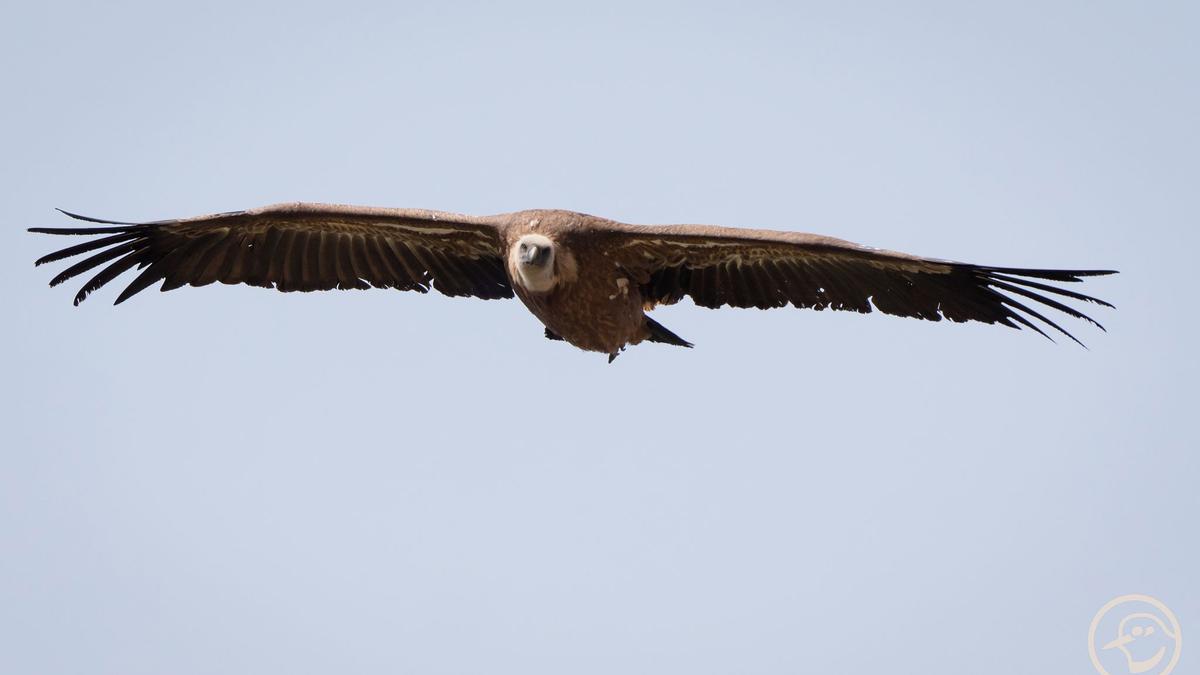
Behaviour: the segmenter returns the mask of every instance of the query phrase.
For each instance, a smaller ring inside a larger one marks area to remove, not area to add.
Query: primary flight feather
[[[638,226],[563,210],[534,210],[482,217],[424,210],[292,203],[193,218],[139,223],[116,222],[63,213],[99,227],[30,228],[29,232],[97,237],[39,258],[37,265],[91,253],[50,280],[51,287],[99,267],[75,296],[75,304],[130,269],[138,272],[116,299],[116,304],[161,281],[161,291],[213,283],[243,283],[287,292],[376,287],[492,299],[518,297],[545,326],[547,337],[614,357],[628,345],[646,341],[693,346],[646,315],[645,310],[689,297],[700,307],[795,307],[884,313],[930,320],[973,321],[1029,328],[1047,337],[1046,327],[1079,342],[1074,336],[1029,304],[1041,305],[1102,327],[1095,320],[1052,296],[1112,307],[1102,300],[1046,282],[1069,283],[1114,271],[1010,268],[966,264],[865,247],[838,239],[813,234],[694,225]]]

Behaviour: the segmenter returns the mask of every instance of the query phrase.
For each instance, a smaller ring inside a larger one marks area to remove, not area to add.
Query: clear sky
[[[1157,596],[1200,636],[1196,253],[1200,220],[1200,12],[1196,3],[442,3],[38,3],[10,6],[0,27],[3,84],[0,237],[5,366],[0,395],[0,672],[139,675],[303,673],[1088,673],[1088,622],[1105,601],[1128,592]],[[488,302],[385,291],[288,294],[228,286],[145,293],[114,309],[118,285],[72,308],[76,286],[46,288],[59,266],[35,269],[31,261],[64,242],[23,230],[68,223],[53,207],[129,221],[188,216],[295,200],[494,213],[537,207],[574,209],[634,223],[686,222],[821,232],[884,248],[987,264],[1121,269],[1082,288],[1118,306],[1092,309],[1109,332],[1070,322],[1091,351],[1008,329],[812,311],[705,310],[683,302],[654,316],[697,347],[635,346],[614,362],[544,339],[541,326],[516,300]],[[1200,664],[1200,641],[1181,667]]]

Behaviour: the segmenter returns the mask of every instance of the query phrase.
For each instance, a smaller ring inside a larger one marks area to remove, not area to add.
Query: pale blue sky
[[[1094,611],[1117,594],[1150,593],[1174,608],[1186,632],[1200,632],[1197,376],[1194,262],[1200,217],[1200,11],[1195,3],[582,3],[192,4],[47,2],[9,7],[0,29],[4,89],[0,290],[6,322],[0,476],[0,671],[15,673],[500,673],[1089,672],[1086,632]],[[690,222],[822,232],[877,246],[994,265],[1119,268],[1123,274],[1086,284],[1118,310],[1093,309],[1109,333],[1072,323],[1091,351],[1000,328],[805,311],[704,310],[683,302],[654,316],[697,347],[635,346],[614,363],[551,341],[518,301],[488,302],[382,291],[287,295],[236,286],[145,293],[114,309],[115,288],[72,308],[74,288],[45,288],[54,271],[31,262],[63,241],[24,233],[24,227],[64,225],[52,206],[126,221],[186,216],[291,199],[490,213],[537,207],[571,208],[631,222]]]

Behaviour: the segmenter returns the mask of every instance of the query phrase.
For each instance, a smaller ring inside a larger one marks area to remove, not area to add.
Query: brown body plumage
[[[629,344],[636,344],[648,337],[641,296],[629,277],[610,257],[604,247],[584,245],[597,231],[596,220],[572,212],[541,210],[515,214],[505,230],[506,246],[509,251],[527,234],[541,234],[555,244],[554,285],[546,292],[528,288],[521,281],[516,256],[508,256],[508,271],[516,294],[526,306],[547,328],[548,332],[584,350],[615,354]]]
[[[546,336],[613,357],[627,345],[647,341],[692,346],[644,314],[646,310],[688,297],[703,307],[798,307],[886,313],[930,320],[979,321],[1044,332],[1035,322],[1076,338],[1026,303],[1032,301],[1100,326],[1088,316],[1046,294],[1109,306],[1101,300],[1044,282],[1074,282],[1111,271],[1004,268],[964,264],[875,249],[820,235],[693,225],[635,226],[569,211],[533,210],[483,218],[433,211],[292,203],[189,219],[123,224],[68,214],[103,226],[74,228],[31,228],[31,232],[104,236],[46,255],[37,265],[85,253],[93,254],[54,277],[51,286],[95,268],[101,269],[76,295],[75,303],[131,268],[141,271],[117,298],[118,303],[160,281],[162,290],[220,282],[242,283],[288,291],[381,287],[493,299],[517,296],[546,327]]]

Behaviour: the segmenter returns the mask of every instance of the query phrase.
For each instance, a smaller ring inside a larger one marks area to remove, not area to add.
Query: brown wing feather
[[[638,226],[614,225],[610,253],[618,264],[639,278],[647,306],[675,303],[687,295],[699,306],[714,308],[724,306],[769,308],[786,306],[868,313],[875,309],[893,315],[936,321],[945,318],[956,322],[975,321],[1030,328],[1046,336],[1034,319],[1078,342],[1073,335],[1014,296],[1025,298],[1104,328],[1087,315],[1046,295],[1051,294],[1110,307],[1109,302],[1037,281],[1078,282],[1084,277],[1114,273],[1107,270],[1071,270],[1000,268],[945,261],[867,247],[831,237],[802,233],[700,226]]]
[[[52,279],[53,286],[97,267],[101,271],[80,289],[75,304],[132,267],[142,270],[116,299],[117,304],[161,280],[163,291],[187,285],[202,286],[218,281],[229,284],[241,283],[287,291],[306,291],[374,287],[427,292],[431,287],[444,294],[489,299],[514,297],[504,269],[502,236],[499,220],[431,211],[388,209],[295,203],[188,219],[138,223],[118,223],[69,214],[72,218],[114,226],[87,228],[30,228],[30,232],[79,235],[109,235],[51,253],[36,261],[38,265],[96,251]]]

